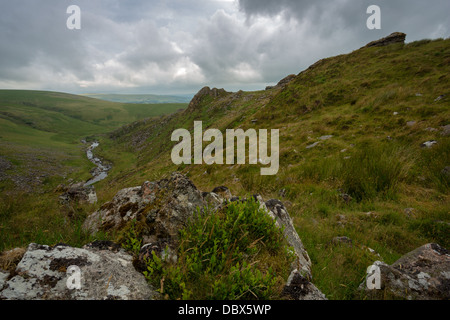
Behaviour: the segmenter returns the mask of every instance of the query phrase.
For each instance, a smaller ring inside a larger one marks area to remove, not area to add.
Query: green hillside
[[[81,96],[55,92],[16,90],[0,90],[0,118],[18,125],[29,127],[45,132],[52,132],[65,139],[76,138],[110,131],[125,124],[145,118],[157,116],[173,112],[185,108],[186,104],[138,104],[116,103]],[[5,140],[10,141],[14,138],[13,134],[9,135],[2,127],[0,135],[6,135]]]
[[[222,185],[227,186],[233,195],[244,196],[259,193],[264,199],[277,198],[283,201],[292,217],[298,233],[312,261],[313,283],[330,299],[359,299],[357,288],[365,277],[367,267],[378,259],[390,264],[406,253],[426,243],[435,242],[449,249],[450,219],[450,102],[449,98],[450,40],[439,39],[359,49],[347,54],[321,60],[295,76],[284,79],[275,87],[253,92],[227,92],[221,89],[203,88],[193,99],[187,109],[157,118],[136,121],[141,108],[131,111],[125,105],[102,102],[91,112],[95,100],[80,96],[80,107],[73,108],[78,102],[57,95],[47,99],[54,102],[37,103],[34,97],[16,101],[11,97],[6,104],[0,94],[1,110],[12,115],[2,113],[0,135],[19,142],[26,135],[54,146],[69,137],[91,129],[93,133],[109,133],[99,136],[100,146],[95,153],[114,163],[107,179],[95,184],[99,204],[72,208],[69,218],[56,202],[57,195],[48,193],[46,197],[5,200],[0,208],[1,249],[27,244],[31,241],[47,244],[62,242],[77,245],[85,243],[89,236],[83,233],[80,226],[84,218],[113,197],[118,190],[163,178],[173,171],[180,171],[188,175],[199,189],[207,191]],[[260,176],[260,165],[174,165],[169,157],[176,142],[170,141],[174,129],[185,128],[193,132],[194,120],[203,120],[203,130],[214,127],[222,132],[230,128],[280,129],[280,169],[275,176]],[[57,164],[64,158],[68,166],[75,160],[55,153],[48,162]],[[33,107],[30,103],[36,103],[44,112],[27,118]],[[338,244],[332,239],[344,236],[351,238],[351,244]],[[66,132],[57,122],[74,118]],[[115,235],[98,234],[97,239],[103,237],[114,240]],[[55,137],[52,130],[57,126],[59,132]],[[425,146],[426,141],[436,141]],[[11,166],[21,167],[11,161]],[[47,125],[54,120],[55,126]]]
[[[260,193],[265,199],[278,198],[285,202],[313,263],[314,283],[331,299],[353,299],[369,265],[379,258],[390,264],[407,252],[428,242],[435,242],[449,248],[450,220],[449,174],[450,158],[449,126],[450,122],[449,79],[450,69],[450,40],[439,39],[434,41],[425,40],[406,44],[394,44],[383,47],[362,48],[351,53],[321,60],[291,79],[287,84],[261,91],[233,93],[215,89],[203,89],[193,100],[188,109],[156,121],[126,126],[110,134],[111,142],[103,144],[104,155],[116,150],[137,154],[136,162],[127,167],[127,160],[118,156],[114,161],[121,164],[121,171],[113,171],[107,186],[105,181],[101,194],[105,200],[110,199],[118,189],[128,186],[140,185],[142,181],[157,179],[175,170],[186,173],[201,190],[210,190],[219,185],[225,185],[236,195]],[[171,133],[177,128],[186,128],[193,132],[193,120],[203,120],[203,130],[217,127],[224,135],[227,128],[280,129],[280,170],[275,176],[260,176],[260,165],[174,165],[170,158],[170,151],[176,143],[171,141]],[[352,239],[352,245],[332,245],[332,238],[344,235]],[[430,147],[424,147],[422,143],[433,140],[438,142]]]
[[[36,176],[42,175],[41,180],[59,179],[72,175],[80,179],[85,179],[90,176],[89,169],[93,166],[86,158],[81,140],[87,137],[93,137],[104,134],[121,126],[135,121],[159,116],[185,108],[187,104],[130,104],[109,102],[82,96],[56,92],[20,90],[0,90],[0,165],[0,190],[23,189],[29,191],[33,189]],[[44,187],[51,187],[52,183],[44,183]],[[38,178],[37,185],[43,184]]]

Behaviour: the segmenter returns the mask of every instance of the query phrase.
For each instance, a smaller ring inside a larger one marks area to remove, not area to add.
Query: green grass
[[[450,40],[437,39],[383,47],[359,49],[348,54],[329,58],[302,72],[284,88],[250,92],[224,93],[218,97],[204,96],[195,108],[154,119],[136,121],[142,109],[127,110],[129,124],[101,137],[101,145],[96,152],[115,164],[108,177],[96,186],[101,203],[110,200],[119,189],[166,177],[172,171],[178,170],[188,175],[200,190],[209,191],[220,185],[226,185],[234,195],[261,194],[264,199],[279,198],[284,202],[312,261],[313,283],[331,299],[360,299],[357,288],[364,279],[367,267],[377,260],[392,263],[406,253],[426,243],[436,242],[449,249],[450,197],[450,179],[443,169],[450,164],[450,137],[442,135],[442,126],[450,124],[449,76],[450,72]],[[280,170],[276,176],[260,176],[260,165],[173,165],[169,153],[175,144],[170,138],[174,129],[186,128],[192,131],[194,120],[204,120],[204,127],[216,128],[224,132],[228,128],[280,129]],[[198,274],[205,273],[209,282],[199,289],[203,297],[223,297],[224,292],[234,292],[227,286],[251,276],[241,262],[235,273],[243,276],[233,279],[201,269],[195,277],[184,268],[190,266],[186,246],[179,266],[165,270],[165,263],[153,266],[159,276],[173,277],[173,283],[165,282],[166,293],[173,298],[193,297],[195,292],[187,288],[190,281],[198,280]],[[31,215],[5,207],[1,225],[5,248],[25,243],[47,228],[47,224],[58,216],[56,207],[37,206],[32,210],[34,225],[23,224],[17,217]],[[69,136],[52,136],[51,132],[38,130],[45,127],[45,120],[36,120],[35,127],[20,120],[26,118],[19,107],[16,119],[2,117],[0,121],[8,126],[0,135],[26,144],[26,136],[35,134],[34,143],[55,147],[63,141],[67,144]],[[89,114],[88,99],[79,118],[75,112],[64,112],[65,115],[108,130],[116,125],[124,108],[114,104]],[[337,245],[331,240],[339,235],[352,238],[352,246]],[[5,153],[13,164],[24,160],[12,158],[16,149],[6,143]],[[226,290],[208,291],[216,280],[224,280]],[[83,236],[66,232],[73,243],[82,242]],[[422,148],[421,143],[435,139],[438,143],[430,148]],[[75,158],[67,157],[66,164],[77,164],[75,148],[71,147]],[[53,218],[41,222],[42,211],[51,213]],[[23,241],[13,238],[15,233],[29,236]],[[10,187],[6,182],[0,182],[3,193]],[[345,202],[342,193],[348,193],[353,199]],[[56,241],[59,236],[49,235],[46,240]],[[319,140],[323,135],[333,135],[329,140]],[[314,148],[305,148],[316,142],[320,143]],[[405,213],[406,208],[414,208],[411,214]],[[436,101],[437,97],[445,94],[446,98]],[[55,112],[56,104],[48,110]],[[31,199],[27,208],[34,206]],[[379,254],[368,251],[367,246]],[[222,220],[217,225],[225,225]]]
[[[450,40],[439,39],[385,47],[360,49],[349,54],[325,59],[319,64],[301,73],[284,89],[224,94],[217,98],[205,97],[196,108],[187,113],[177,113],[169,119],[163,128],[141,123],[114,136],[114,141],[130,151],[139,153],[136,167],[112,179],[127,185],[137,184],[144,178],[159,179],[175,169],[187,174],[201,190],[210,190],[219,185],[227,185],[234,195],[260,193],[265,199],[280,198],[280,190],[284,190],[281,200],[290,203],[288,210],[293,219],[299,234],[312,260],[313,282],[331,299],[360,299],[357,288],[364,279],[367,267],[377,260],[391,263],[406,253],[427,242],[435,242],[448,247],[448,224],[450,220],[449,176],[442,172],[450,163],[449,138],[441,135],[441,127],[450,123],[450,106],[448,98],[435,102],[438,96],[448,93],[450,66]],[[259,176],[259,165],[172,165],[169,153],[174,144],[170,142],[170,133],[177,128],[193,129],[193,120],[202,120],[212,128],[219,128],[223,133],[226,128],[280,129],[280,170],[276,176]],[[334,237],[346,235],[353,240],[353,247],[340,246],[330,243]],[[135,148],[128,143],[144,132],[149,133],[144,143]],[[422,148],[420,144],[428,140],[439,141],[433,148]],[[347,202],[342,199],[341,193],[348,193],[353,199]],[[405,208],[414,208],[414,214],[410,216],[405,213]],[[329,140],[319,140],[322,135],[333,135]],[[309,149],[305,148],[318,140],[318,146]],[[374,249],[379,255],[370,252],[367,247]],[[406,125],[410,121],[415,121],[415,125]]]
[[[55,92],[20,90],[0,90],[0,157],[11,164],[3,173],[7,177],[0,180],[0,250],[17,246],[25,246],[32,241],[47,244],[65,242],[75,245],[80,245],[92,238],[82,232],[81,225],[86,215],[93,210],[96,206],[82,206],[78,208],[67,208],[58,204],[58,193],[53,193],[58,184],[67,184],[70,177],[75,181],[85,181],[91,177],[90,171],[94,166],[85,156],[85,146],[80,141],[86,137],[100,139],[107,133],[125,124],[146,118],[156,117],[185,108],[188,104],[131,104],[108,102],[86,97]],[[136,160],[132,153],[122,154],[108,149],[108,139],[102,141],[107,152],[100,155],[114,163],[114,171],[121,172]],[[100,183],[97,187],[101,189]]]

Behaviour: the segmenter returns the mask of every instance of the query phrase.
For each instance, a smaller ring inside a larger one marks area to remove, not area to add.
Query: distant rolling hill
[[[186,107],[187,103],[138,104],[110,102],[83,96],[57,92],[18,90],[0,90],[0,120],[3,124],[0,128],[0,139],[12,142],[17,141],[17,136],[27,135],[30,129],[55,135],[62,139],[70,139],[82,137],[89,135],[107,132],[134,121],[171,113]]]
[[[86,158],[80,141],[88,137],[96,138],[100,135],[114,130],[122,126],[136,121],[168,114],[187,107],[187,103],[141,104],[137,104],[110,102],[83,96],[57,92],[21,90],[0,90],[0,191],[18,188],[28,190],[37,178],[38,186],[43,180],[58,176],[66,176],[73,172],[75,176],[83,179],[90,178],[89,170],[93,166]],[[43,177],[39,178],[44,172]]]
[[[107,101],[116,102],[126,103],[147,104],[175,103],[189,103],[193,95],[165,95],[143,94],[84,94],[84,96],[90,97]]]

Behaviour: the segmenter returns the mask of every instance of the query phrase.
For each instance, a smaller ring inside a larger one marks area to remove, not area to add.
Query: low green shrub
[[[274,220],[259,208],[259,203],[252,199],[244,202],[231,202],[224,209],[214,212],[207,210],[198,210],[196,214],[179,234],[178,260],[176,264],[165,261],[153,253],[153,257],[147,260],[147,269],[144,273],[149,282],[170,299],[217,299],[224,300],[247,299],[270,299],[277,295],[288,275],[293,257],[292,250],[288,248],[281,229],[276,226]]]

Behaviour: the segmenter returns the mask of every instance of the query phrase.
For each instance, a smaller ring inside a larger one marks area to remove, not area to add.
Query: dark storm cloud
[[[223,0],[40,0],[0,1],[0,88],[21,88],[84,92],[102,91],[115,92],[195,92],[203,85],[222,87],[230,90],[255,89],[274,83],[288,74],[299,72],[321,58],[351,51],[395,31],[408,33],[407,42],[424,38],[448,37],[450,28],[448,13],[450,8],[448,0],[419,1],[389,0],[243,0],[234,2]],[[75,3],[82,9],[82,29],[75,31],[66,29],[66,7]],[[380,5],[382,12],[382,30],[368,30],[366,26],[366,9],[371,4]]]
[[[239,0],[239,6],[249,19],[256,16],[272,16],[280,14],[287,19],[296,19],[300,21],[309,21],[314,23],[316,32],[327,31],[337,27],[346,29],[360,35],[358,40],[366,41],[369,37],[395,30],[407,33],[415,40],[432,36],[440,30],[446,30],[449,36],[450,19],[448,13],[450,9],[450,2],[446,0],[432,0],[428,1],[412,0],[338,0],[334,1],[324,0],[309,1],[305,0],[280,0],[276,1],[266,0]],[[382,12],[382,31],[370,31],[364,27],[368,16],[364,14],[369,5],[378,5]]]

